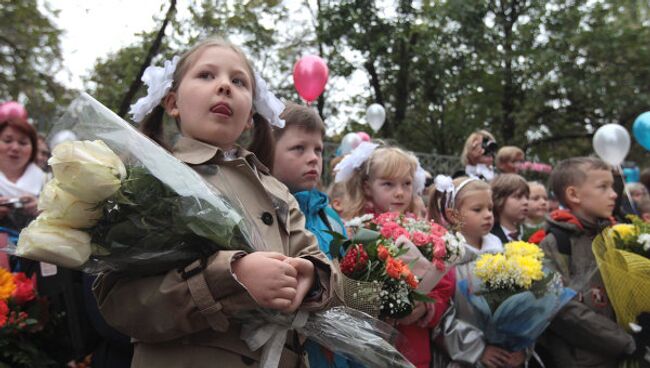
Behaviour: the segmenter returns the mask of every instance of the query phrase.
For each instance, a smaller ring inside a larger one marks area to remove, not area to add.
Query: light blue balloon
[[[633,134],[638,143],[643,146],[646,150],[650,150],[650,111],[643,113],[637,117],[633,125]]]

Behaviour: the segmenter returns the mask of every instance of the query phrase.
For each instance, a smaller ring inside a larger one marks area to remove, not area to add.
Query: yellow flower
[[[516,274],[515,281],[517,286],[527,289],[531,287],[533,282],[541,280],[544,275],[542,262],[536,258],[528,256],[515,256],[510,258],[509,259]]]
[[[4,269],[0,268],[0,300],[7,300],[12,294],[16,287],[16,286],[13,280],[13,275],[8,271]]]
[[[534,244],[522,241],[516,241],[508,243],[504,246],[505,250],[506,257],[523,256],[527,256],[532,257],[540,260],[544,258],[544,254],[540,247]]]
[[[617,233],[623,240],[628,239],[636,235],[636,229],[634,225],[628,224],[617,224],[612,227],[612,230]]]

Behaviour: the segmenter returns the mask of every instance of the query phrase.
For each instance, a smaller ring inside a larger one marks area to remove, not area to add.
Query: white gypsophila
[[[356,148],[352,150],[350,154],[343,158],[343,160],[337,164],[334,170],[336,172],[335,181],[337,183],[346,181],[354,175],[355,170],[359,168],[372,154],[379,145],[379,144],[363,141]]]
[[[356,228],[360,227],[365,223],[368,221],[372,220],[375,216],[372,214],[366,214],[361,216],[353,218],[345,223],[345,227],[352,227]]]
[[[448,260],[451,264],[457,262],[464,257],[465,251],[464,245],[465,241],[461,234],[457,233],[447,232],[443,237],[444,242],[445,240],[447,250],[447,254],[449,254]]]
[[[643,244],[643,250],[645,251],[649,251],[650,249],[650,234],[644,233],[646,234],[640,234],[638,237],[638,242],[642,244]]]
[[[132,120],[137,123],[141,122],[161,101],[165,96],[172,86],[173,80],[173,75],[176,69],[177,64],[180,59],[180,56],[174,56],[172,60],[165,60],[162,67],[151,65],[146,68],[141,79],[144,84],[147,85],[147,95],[137,100],[135,104],[131,105],[129,113],[132,117]]]

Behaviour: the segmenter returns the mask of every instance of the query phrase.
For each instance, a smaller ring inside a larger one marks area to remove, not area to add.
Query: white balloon
[[[340,145],[340,150],[341,155],[344,155],[349,153],[355,148],[362,142],[362,138],[357,135],[359,134],[355,133],[347,133],[343,138]]]
[[[375,133],[383,126],[386,117],[386,113],[384,108],[381,104],[374,103],[369,106],[366,113],[366,117],[369,124]]]
[[[623,162],[629,151],[630,147],[630,136],[626,129],[617,124],[606,124],[599,128],[596,132],[593,138],[593,146],[595,151],[602,160],[613,166],[618,166]]]

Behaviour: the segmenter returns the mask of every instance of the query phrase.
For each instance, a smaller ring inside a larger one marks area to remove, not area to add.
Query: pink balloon
[[[298,60],[294,66],[293,74],[294,84],[296,89],[300,96],[308,102],[311,102],[315,100],[322,94],[328,79],[328,67],[323,59],[314,55],[307,55]]]
[[[10,101],[0,105],[0,122],[3,122],[12,119],[22,120],[26,121],[28,116],[26,109],[20,104],[14,101]]]
[[[357,134],[361,139],[362,141],[369,142],[371,139],[369,135],[365,132],[357,132]]]

